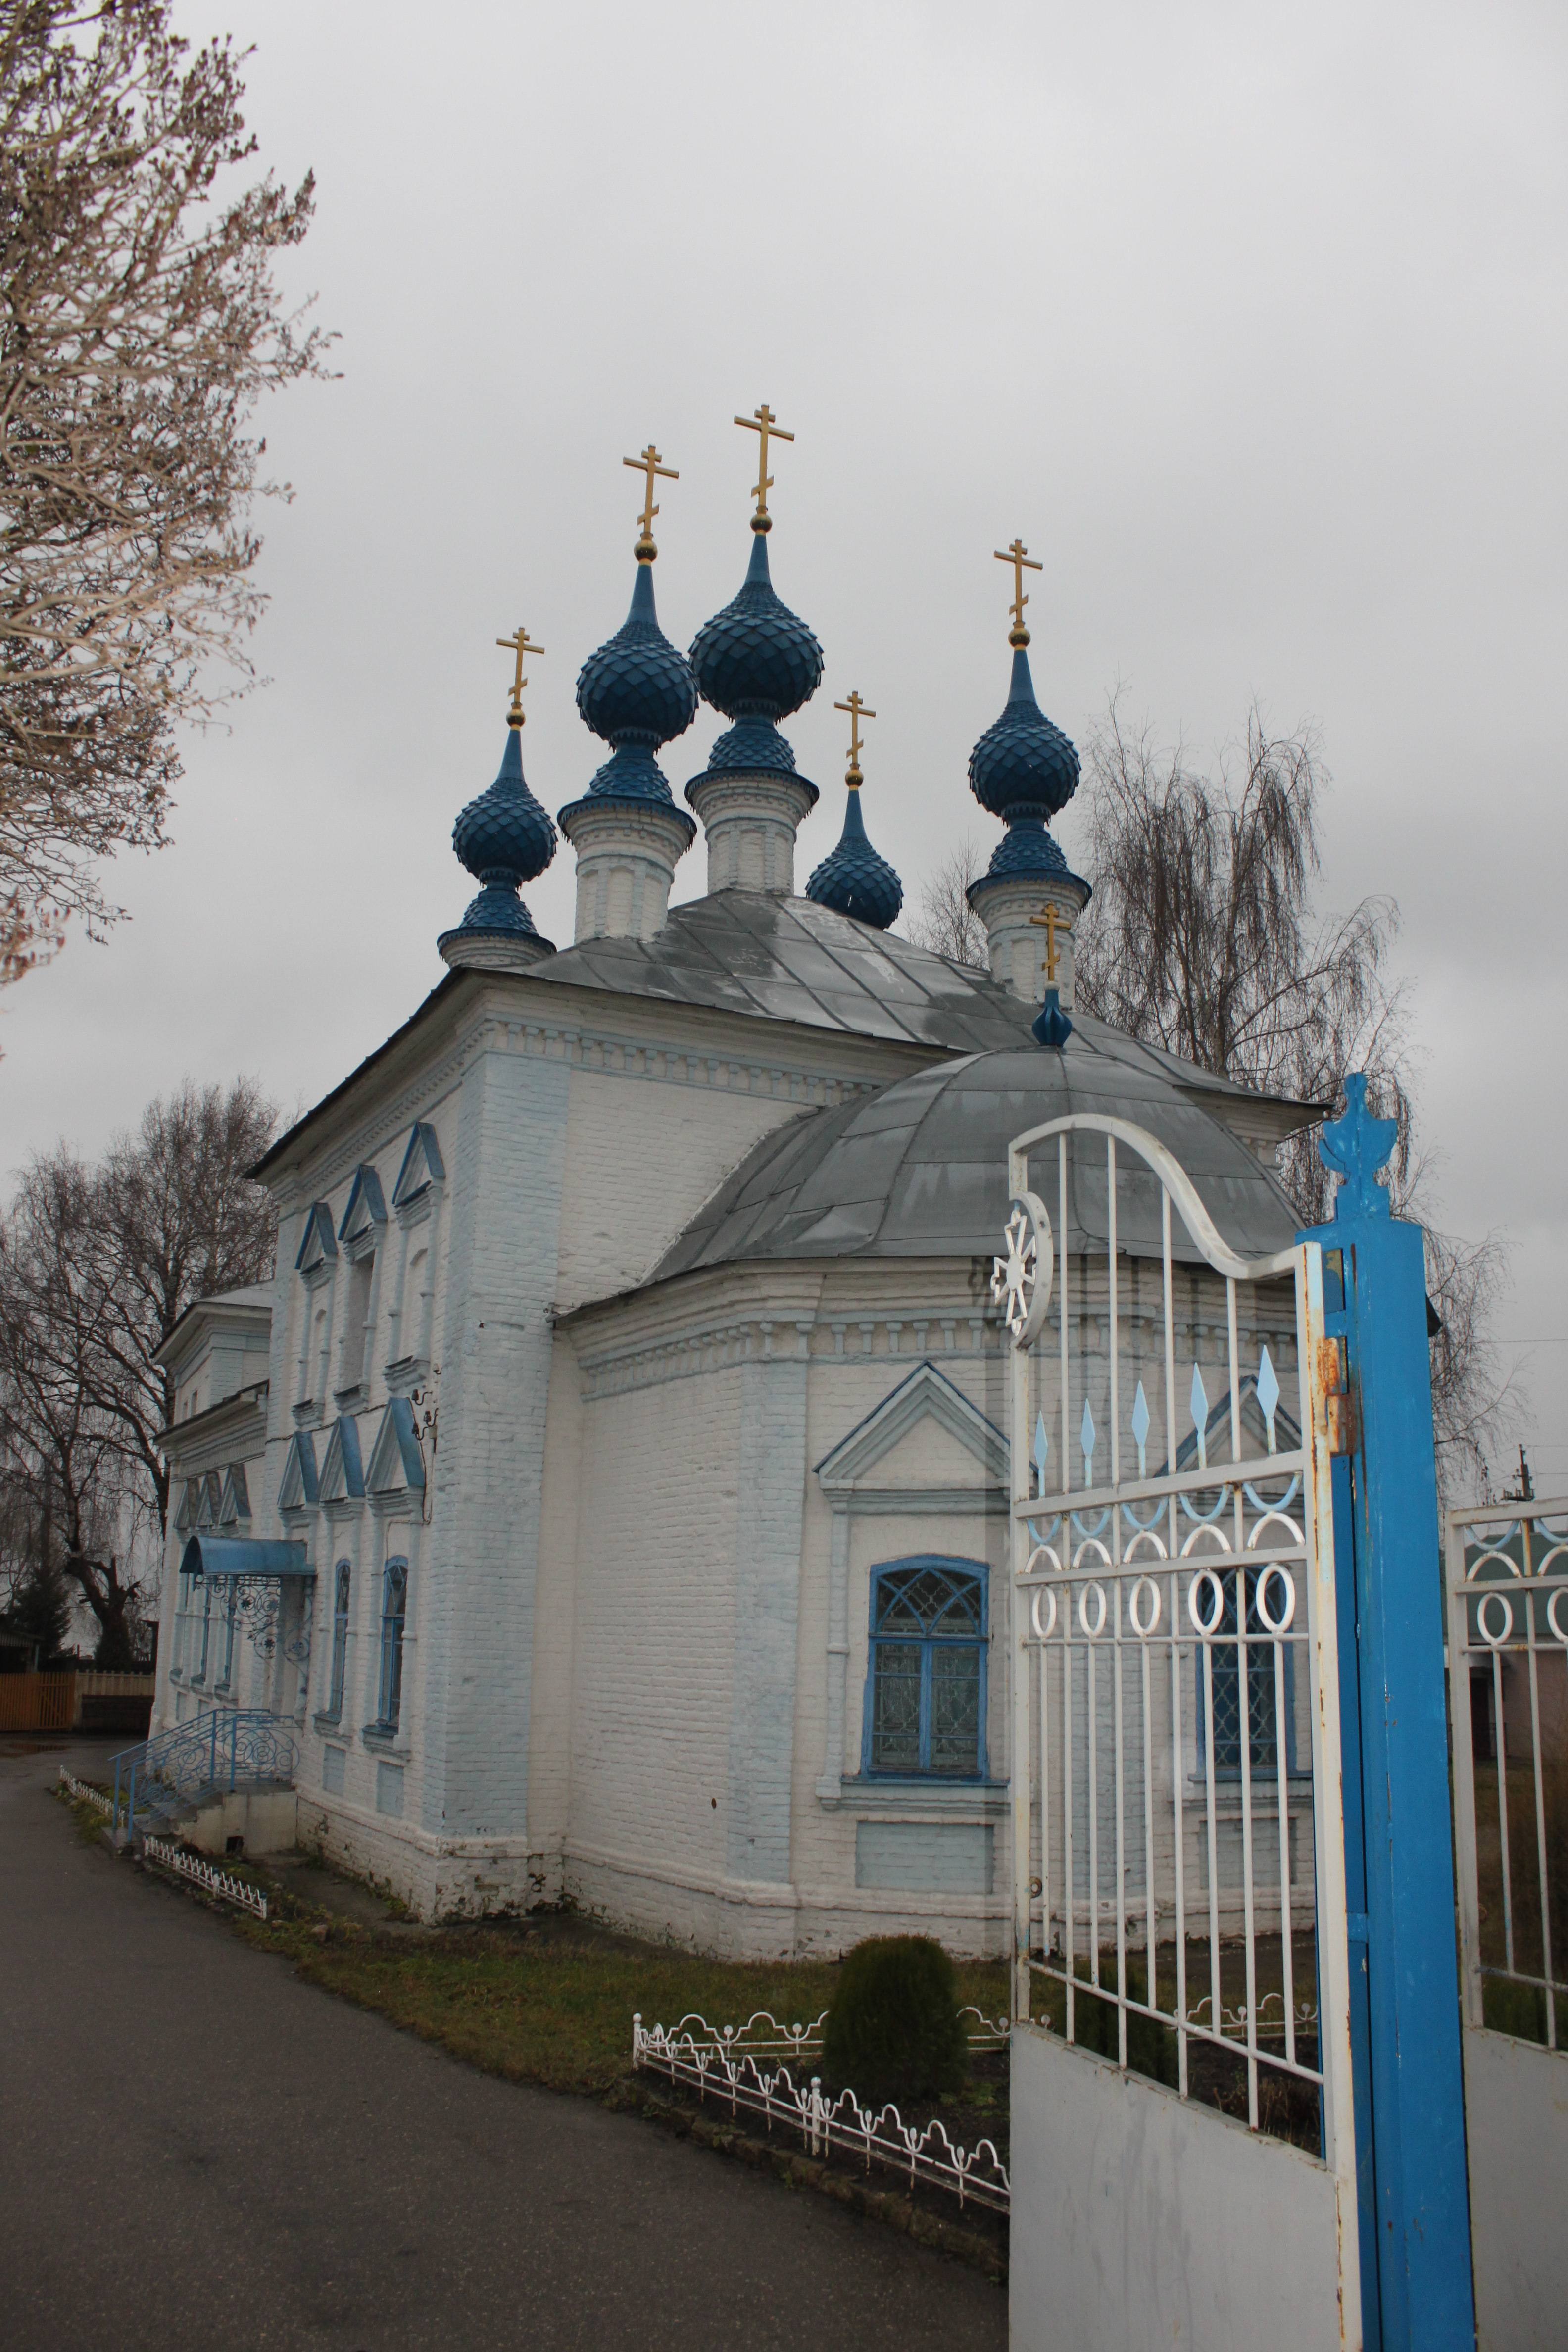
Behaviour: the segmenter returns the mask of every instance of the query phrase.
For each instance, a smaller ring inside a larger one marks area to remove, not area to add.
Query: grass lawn
[[[714,2025],[742,2025],[758,2009],[791,2024],[810,2022],[828,2006],[838,1971],[836,1963],[729,1964],[595,1933],[565,1918],[517,1928],[464,1928],[405,1941],[336,1924],[324,1943],[303,1920],[282,1918],[264,1925],[237,1916],[237,1929],[259,1948],[286,1953],[303,1978],[367,2008],[488,2072],[563,2091],[602,2093],[630,2069],[632,2013],[668,2027],[694,2011]],[[960,1964],[961,1997],[995,2016],[1006,2009],[1005,1969],[995,1964]]]

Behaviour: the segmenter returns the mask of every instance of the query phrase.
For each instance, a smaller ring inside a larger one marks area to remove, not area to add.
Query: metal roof
[[[1300,1221],[1279,1184],[1174,1071],[1183,1068],[1082,1014],[1065,1050],[1012,1047],[933,1066],[889,1086],[870,1098],[802,1116],[764,1139],[708,1202],[655,1270],[654,1280],[734,1262],[847,1256],[894,1258],[992,1255],[1007,1214],[1007,1147],[1024,1130],[1070,1112],[1100,1112],[1134,1122],[1168,1146],[1192,1178],[1220,1234],[1246,1255],[1271,1253],[1292,1241]],[[1105,1150],[1098,1137],[1071,1139],[1067,1245],[1075,1252],[1105,1250],[1109,1230]],[[1160,1187],[1123,1146],[1119,1158],[1118,1228],[1120,1246],[1132,1256],[1160,1255]],[[1057,1155],[1053,1145],[1036,1160],[1031,1179],[1058,1224]],[[1177,1255],[1194,1257],[1177,1220],[1173,1234]]]
[[[1033,1009],[984,973],[942,959],[893,934],[883,933],[805,898],[726,889],[674,908],[661,930],[649,941],[611,937],[584,942],[530,967],[529,978],[779,1020],[813,1027],[963,1053],[1027,1042]]]

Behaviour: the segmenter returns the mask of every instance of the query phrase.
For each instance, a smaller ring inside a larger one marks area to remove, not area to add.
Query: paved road
[[[230,2352],[230,2347],[331,2347],[333,2352],[492,2352],[503,2347],[991,2347],[1005,2341],[1005,2295],[977,2273],[940,2261],[886,2229],[587,2102],[510,2085],[475,2072],[294,1978],[284,1963],[251,1950],[183,1893],[79,1843],[68,1812],[47,1793],[58,1756],[0,1757],[0,2341],[8,2352]]]

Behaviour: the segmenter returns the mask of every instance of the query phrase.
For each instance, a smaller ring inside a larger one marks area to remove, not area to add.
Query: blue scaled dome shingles
[[[1079,761],[1072,742],[1040,709],[1035,695],[1026,651],[1020,646],[1014,652],[1011,690],[1003,713],[975,743],[969,764],[970,787],[980,805],[1004,821],[1008,829],[991,859],[987,877],[1069,873],[1065,858],[1045,826],[1070,800],[1079,781]]]
[[[736,598],[700,628],[690,648],[691,665],[704,699],[736,723],[715,740],[706,774],[770,772],[795,780],[816,799],[816,787],[796,775],[794,751],[778,731],[777,721],[801,707],[815,693],[824,672],[824,653],[811,628],[779,600],[772,585],[765,532],[755,533],[746,578]]]
[[[519,895],[521,884],[542,874],[553,857],[557,836],[552,819],[529,791],[522,772],[520,727],[510,725],[499,774],[489,789],[464,808],[453,829],[453,845],[460,862],[483,886],[458,925],[460,933],[537,938],[535,927]]]
[[[883,931],[895,920],[902,903],[902,884],[894,868],[871,846],[864,826],[858,789],[848,791],[844,827],[839,843],[812,874],[805,894],[815,902]]]
[[[689,663],[660,630],[656,611],[651,562],[639,563],[629,614],[621,629],[585,660],[577,680],[576,707],[588,728],[612,745],[612,757],[598,770],[588,789],[586,801],[629,801],[674,805],[669,787],[653,755],[658,748],[686,730],[695,715],[700,697]]]

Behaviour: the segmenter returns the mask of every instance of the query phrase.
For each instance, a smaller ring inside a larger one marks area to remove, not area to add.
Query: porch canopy
[[[238,1539],[203,1535],[191,1537],[181,1558],[182,1575],[199,1575],[210,1580],[224,1578],[250,1579],[314,1578],[307,1560],[307,1548],[302,1541]]]

